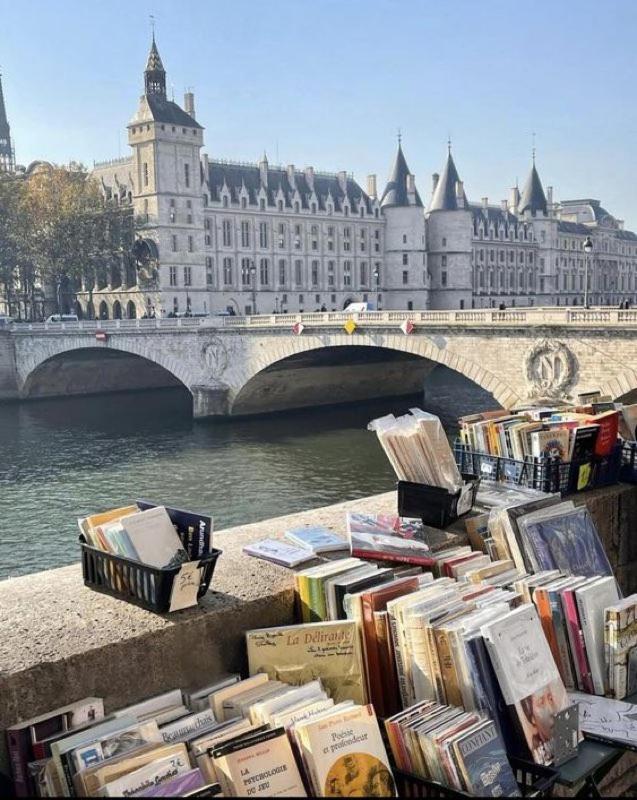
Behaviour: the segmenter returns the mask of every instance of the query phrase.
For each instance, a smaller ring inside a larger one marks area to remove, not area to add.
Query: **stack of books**
[[[605,609],[604,642],[606,660],[609,694],[619,701],[637,692],[637,593],[628,597]]]
[[[506,753],[505,745],[495,724],[481,712],[466,712],[462,709],[430,701],[412,706],[385,720],[385,726],[395,764],[402,771],[480,797],[517,797],[521,794]]]
[[[453,453],[439,418],[434,415],[418,409],[411,409],[409,414],[396,418],[391,414],[368,423],[368,428],[376,432],[378,439],[390,462],[399,480],[417,483],[444,488],[451,493],[459,491],[463,485],[463,480],[458,470]]]

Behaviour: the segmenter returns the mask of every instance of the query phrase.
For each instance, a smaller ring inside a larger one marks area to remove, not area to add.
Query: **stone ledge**
[[[85,696],[104,696],[107,712],[177,686],[190,690],[201,686],[225,672],[245,669],[243,634],[248,628],[293,623],[294,601],[292,571],[242,554],[241,549],[246,543],[269,536],[280,538],[287,528],[306,523],[322,524],[343,532],[346,509],[395,512],[395,493],[389,493],[228,529],[215,535],[215,543],[222,551],[213,580],[212,589],[197,607],[169,616],[160,616],[84,587],[80,564],[0,581],[0,771],[7,771],[4,729],[22,719],[28,718]],[[449,539],[456,541],[457,535],[447,534]]]

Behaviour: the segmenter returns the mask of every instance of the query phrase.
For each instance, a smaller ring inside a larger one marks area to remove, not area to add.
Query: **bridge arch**
[[[183,386],[192,396],[192,387],[196,380],[190,369],[176,358],[162,352],[160,348],[146,347],[138,337],[118,337],[115,344],[110,342],[102,344],[79,336],[53,336],[48,338],[35,350],[22,353],[18,361],[18,380],[20,396],[24,398],[70,394],[84,394],[118,390]]]
[[[351,336],[346,334],[312,336],[278,337],[260,349],[252,358],[246,359],[232,376],[227,376],[231,389],[229,400],[231,413],[241,413],[250,392],[256,388],[255,380],[263,376],[265,372],[293,357],[327,348],[366,348],[404,354],[430,362],[433,366],[440,365],[447,367],[472,381],[494,397],[496,402],[505,408],[521,402],[522,398],[507,384],[480,364],[443,347],[438,347],[431,341],[423,337],[413,337],[402,334],[361,334]]]

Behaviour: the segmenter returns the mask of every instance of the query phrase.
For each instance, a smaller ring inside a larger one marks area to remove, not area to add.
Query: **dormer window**
[[[278,207],[278,211],[281,212],[283,211],[283,202],[282,200],[278,200],[277,207]]]
[[[241,208],[245,209],[247,206],[247,199],[246,197],[242,197],[241,200]]]
[[[300,206],[298,201],[297,200],[294,204],[294,211],[295,213],[299,213],[300,209]]]
[[[222,200],[224,201],[222,203],[224,208],[228,208],[229,203],[227,195],[224,195]]]
[[[260,208],[261,211],[265,211],[265,199],[261,198],[259,202]]]
[[[333,212],[333,208],[332,204],[328,204],[327,207],[327,213],[331,215]]]
[[[311,212],[312,214],[316,214],[317,212],[317,207],[316,203],[312,203],[311,206]]]

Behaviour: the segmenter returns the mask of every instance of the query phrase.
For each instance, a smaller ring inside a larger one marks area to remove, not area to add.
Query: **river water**
[[[0,405],[0,579],[79,561],[76,517],[143,498],[213,514],[216,529],[250,522],[390,490],[395,477],[374,435],[365,429],[370,419],[390,412],[399,413],[423,401],[421,396],[218,422],[192,422],[187,394],[178,389]]]

